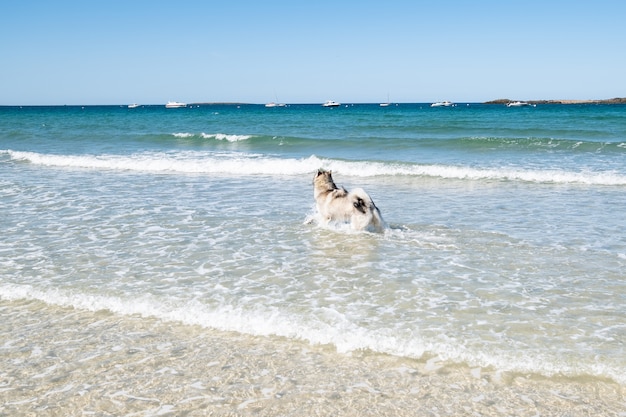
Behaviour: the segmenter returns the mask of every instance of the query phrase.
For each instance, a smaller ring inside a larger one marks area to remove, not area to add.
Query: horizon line
[[[485,101],[467,101],[451,102],[455,104],[505,104],[510,102],[521,101],[536,104],[626,104],[626,97],[615,97],[608,99],[550,99],[528,100],[522,100],[503,98]],[[138,104],[136,103],[114,103],[112,104],[0,104],[0,107],[78,107],[115,106],[125,107],[131,104]],[[264,105],[268,103],[242,102],[229,102],[219,101],[217,102],[198,102],[184,103],[188,106],[211,105]],[[414,102],[408,101],[401,101],[395,102],[385,102],[385,104],[429,104],[434,103],[431,101],[418,101]],[[339,103],[342,105],[366,105],[379,104],[382,102],[349,102]],[[318,102],[282,103],[279,104],[292,105],[320,105],[324,102]],[[165,106],[166,103],[145,103],[138,106]]]

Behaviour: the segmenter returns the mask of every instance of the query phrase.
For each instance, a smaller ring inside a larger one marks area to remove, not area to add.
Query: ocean
[[[377,104],[348,104],[333,109],[311,104],[269,108],[259,105],[194,105],[173,110],[160,106],[50,106],[0,107],[0,416],[59,415],[129,416],[186,415],[336,416],[403,415],[626,416],[626,105],[540,105],[517,108],[472,103],[443,108],[401,103],[382,108]],[[384,233],[357,232],[342,224],[323,226],[316,221],[312,181],[317,168],[331,169],[336,183],[349,189],[361,187],[374,199],[388,226]]]

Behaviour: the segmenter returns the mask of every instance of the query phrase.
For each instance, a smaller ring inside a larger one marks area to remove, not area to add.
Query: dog
[[[359,231],[371,231],[379,233],[383,232],[386,227],[380,211],[371,198],[362,188],[356,188],[349,192],[343,187],[338,187],[333,180],[332,175],[332,171],[328,171],[323,169],[318,169],[313,181],[314,191],[314,198],[316,203],[316,207],[322,223],[326,225],[332,222],[349,223],[352,230]]]

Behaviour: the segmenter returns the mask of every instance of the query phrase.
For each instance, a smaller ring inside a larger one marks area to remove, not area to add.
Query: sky
[[[480,102],[502,98],[517,100],[550,99],[596,99],[626,97],[626,4],[623,0],[574,1],[570,0],[465,0],[356,0],[284,0],[163,1],[159,0],[55,1],[13,0],[0,5],[0,105],[160,104],[172,100],[187,102],[314,103],[335,100],[343,103],[378,102],[427,102],[446,100],[457,102]]]

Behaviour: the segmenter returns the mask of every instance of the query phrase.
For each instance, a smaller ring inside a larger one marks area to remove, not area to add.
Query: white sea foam
[[[388,176],[427,177],[464,180],[517,181],[539,183],[621,186],[626,185],[626,175],[612,171],[599,172],[569,171],[558,169],[481,168],[462,166],[442,165],[405,164],[378,162],[346,161],[320,158],[314,155],[307,158],[279,158],[254,154],[236,153],[192,152],[171,152],[165,153],[147,152],[128,155],[105,154],[101,155],[59,155],[5,150],[0,152],[9,155],[12,160],[26,161],[38,165],[58,167],[121,170],[172,173],[216,173],[240,175],[308,175],[318,168],[323,167],[348,176],[365,177]]]
[[[416,332],[391,329],[382,329],[374,331],[356,325],[342,314],[331,308],[322,308],[311,318],[305,319],[292,314],[287,315],[275,309],[258,308],[253,310],[246,310],[240,307],[224,306],[213,309],[197,301],[175,303],[171,300],[163,302],[149,295],[131,299],[110,296],[81,294],[75,291],[51,290],[40,290],[28,285],[0,284],[0,298],[7,300],[18,300],[22,299],[43,301],[47,304],[93,311],[107,310],[121,315],[137,315],[186,324],[259,336],[279,336],[304,340],[314,344],[326,344],[335,346],[338,352],[345,353],[365,349],[403,357],[422,358],[425,353],[436,355],[437,361],[445,361],[483,367],[494,367],[500,371],[527,372],[551,376],[559,374],[571,376],[586,374],[613,379],[621,384],[626,384],[626,376],[609,365],[601,363],[588,364],[580,363],[565,363],[556,356],[545,353],[534,354],[530,352],[504,351],[476,351],[465,348],[462,343],[450,338],[438,340],[425,340]]]
[[[198,135],[193,133],[185,132],[178,132],[171,134],[175,137],[180,138],[191,138],[197,136],[201,137],[203,139],[214,139],[220,141],[236,142],[245,140],[250,139],[253,135],[240,135],[217,133],[210,133],[212,134],[202,132]]]
[[[208,139],[212,138],[218,140],[225,140],[229,142],[234,142],[243,141],[251,138],[253,136],[249,135],[232,135],[219,133],[215,134],[210,134],[202,133],[201,136],[206,139]]]

